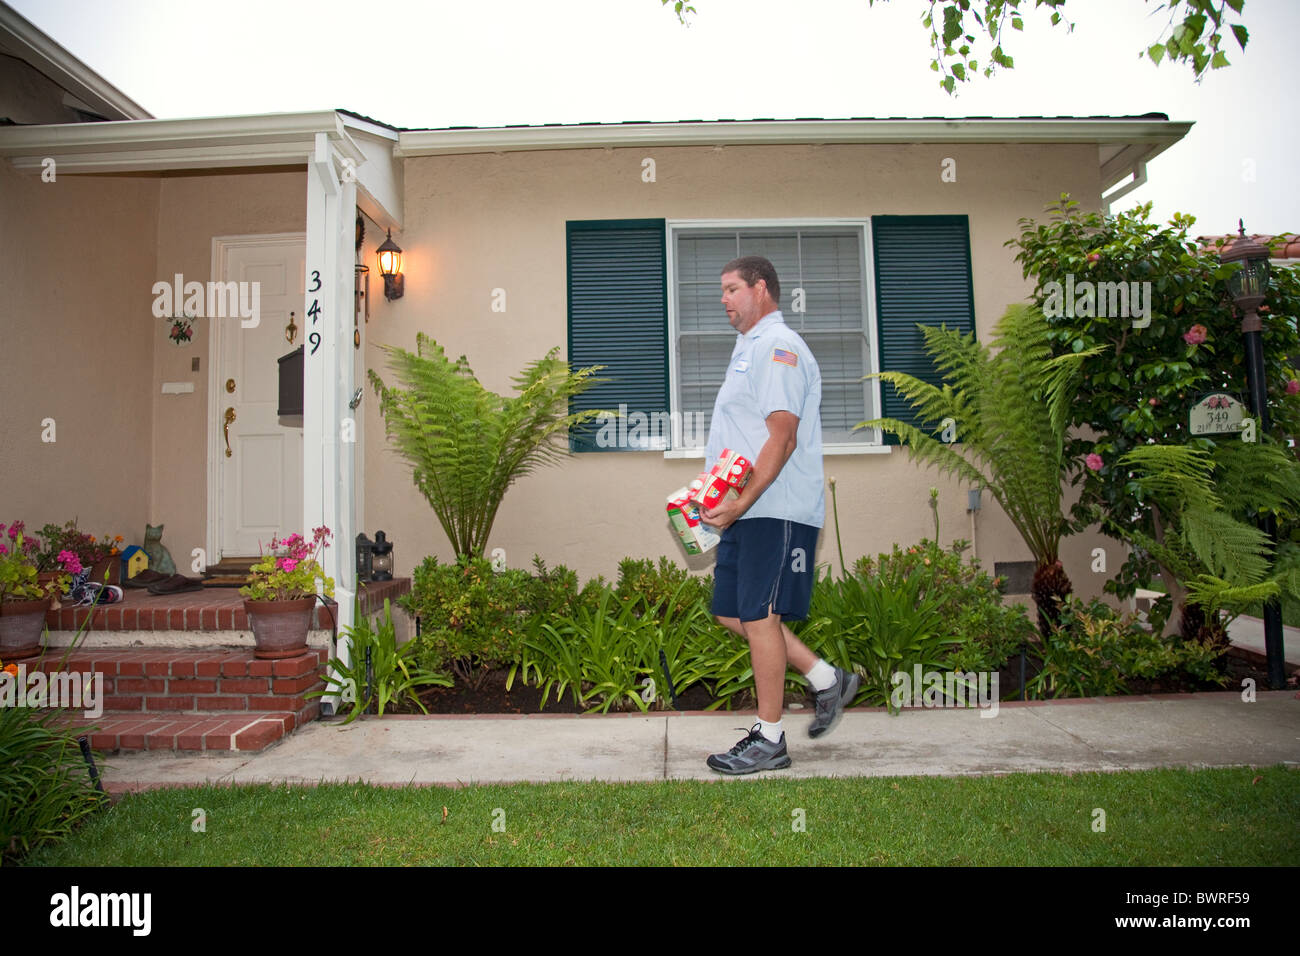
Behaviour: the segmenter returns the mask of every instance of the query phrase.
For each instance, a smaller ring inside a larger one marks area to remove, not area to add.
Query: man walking
[[[726,500],[703,514],[704,523],[723,530],[717,550],[712,611],[722,625],[748,640],[758,696],[758,720],[747,736],[727,752],[708,757],[708,766],[721,773],[742,774],[790,766],[782,720],[785,675],[790,664],[803,673],[817,695],[810,737],[828,733],[857,692],[860,679],[818,658],[783,622],[807,617],[815,575],[814,553],[825,512],[820,414],[821,382],[818,365],[801,337],[787,326],[779,309],[780,285],[774,266],[764,257],[747,256],[731,261],[721,270],[722,303],[738,338],[713,409],[706,459],[714,462],[725,447],[741,453],[753,463],[753,473],[738,499]]]

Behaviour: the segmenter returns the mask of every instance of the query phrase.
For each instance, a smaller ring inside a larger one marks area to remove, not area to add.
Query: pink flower
[[[1094,472],[1098,472],[1102,469],[1104,462],[1101,456],[1095,453],[1091,453],[1085,457],[1085,463],[1088,468]]]
[[[25,530],[25,523],[20,520],[14,522],[10,527],[8,533],[11,540],[15,539],[20,534]]]
[[[1099,261],[1101,257],[1099,253],[1093,253],[1087,254],[1087,261],[1091,263]]]
[[[1289,395],[1294,395],[1300,392],[1300,382],[1295,379],[1288,380],[1285,391]]]
[[[277,565],[281,570],[291,572],[296,568],[298,561],[293,558],[286,557],[277,560]]]
[[[1148,400],[1148,404],[1152,407],[1157,407],[1160,403],[1159,398],[1153,397]]]
[[[79,574],[83,569],[78,556],[74,553],[66,550],[61,550],[57,557],[58,563],[62,565],[67,572],[73,574]]]
[[[0,555],[5,555],[9,554],[7,546],[0,542]]]
[[[1206,341],[1207,337],[1207,330],[1205,326],[1196,323],[1182,336],[1185,342],[1190,345],[1197,345]]]

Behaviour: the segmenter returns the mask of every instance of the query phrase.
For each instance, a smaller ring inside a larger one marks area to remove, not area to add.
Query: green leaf
[[[1158,65],[1161,61],[1165,53],[1165,46],[1160,44],[1154,44],[1147,49],[1147,54],[1153,62]]]
[[[1214,53],[1210,65],[1212,69],[1218,69],[1226,67],[1230,65],[1229,61],[1223,51],[1219,50]]]

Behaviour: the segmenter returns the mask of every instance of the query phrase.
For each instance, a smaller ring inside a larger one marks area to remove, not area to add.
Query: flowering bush
[[[121,535],[96,537],[79,531],[75,518],[62,526],[47,523],[41,530],[39,536],[43,545],[34,551],[38,571],[70,570],[74,574],[82,570],[88,570],[107,558],[120,554],[123,539]],[[67,569],[63,556],[65,552],[75,556],[81,567],[75,570]]]
[[[81,572],[82,566],[77,556],[67,550],[59,551],[53,569],[62,572],[53,580],[42,584],[38,579],[40,550],[35,539],[27,536],[23,521],[15,521],[7,528],[0,523],[0,600],[36,600],[49,597],[56,590],[61,594],[66,593],[71,582],[69,575]],[[8,543],[3,540],[7,535]]]
[[[323,593],[332,598],[334,594],[334,580],[325,574],[319,562],[319,556],[329,544],[331,530],[324,526],[313,529],[313,537],[309,542],[296,532],[283,541],[273,538],[269,546],[272,550],[250,569],[251,581],[239,590],[246,599],[257,601],[292,601],[315,595],[318,582],[322,582]]]

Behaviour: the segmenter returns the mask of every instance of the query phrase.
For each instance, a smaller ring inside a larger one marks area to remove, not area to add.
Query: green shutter
[[[573,368],[605,365],[599,376],[611,380],[593,388],[571,401],[570,412],[594,408],[616,410],[624,404],[629,412],[666,415],[668,411],[667,312],[665,257],[665,220],[572,221],[567,223],[566,240],[568,259],[568,361]],[[570,446],[573,451],[620,450],[596,446],[597,425],[571,430]]]
[[[872,218],[880,363],[882,371],[900,371],[937,385],[942,381],[924,348],[924,340],[917,325],[945,325],[964,334],[974,331],[974,314],[968,217],[964,216],[878,216]],[[889,383],[882,383],[882,415],[918,425],[910,404]],[[898,444],[897,437],[885,433],[886,444]]]

